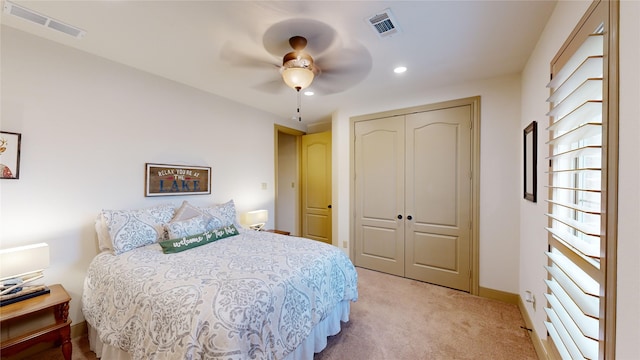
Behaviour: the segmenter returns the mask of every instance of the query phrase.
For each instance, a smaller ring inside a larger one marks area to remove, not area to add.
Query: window
[[[615,242],[615,221],[617,169],[617,82],[615,78],[617,63],[617,40],[613,38],[617,33],[611,23],[617,24],[617,4],[609,1],[595,1],[551,63],[550,101],[549,152],[548,232],[547,299],[547,320],[545,324],[554,348],[563,359],[602,359],[614,356],[613,344],[615,292],[613,282],[615,275]]]

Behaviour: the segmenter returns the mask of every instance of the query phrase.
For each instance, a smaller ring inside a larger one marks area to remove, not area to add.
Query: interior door
[[[331,187],[332,178],[331,171],[331,158],[332,154],[331,143],[331,132],[302,135],[301,168],[301,194],[302,236],[327,243],[332,245]]]
[[[411,114],[406,116],[405,226],[405,276],[411,278],[470,292],[471,222],[471,168],[472,162],[471,135],[472,113],[470,105],[466,105]]]
[[[403,222],[404,212],[404,144],[405,140],[404,129],[404,115],[355,123],[355,213],[355,265],[404,277],[404,226]]]

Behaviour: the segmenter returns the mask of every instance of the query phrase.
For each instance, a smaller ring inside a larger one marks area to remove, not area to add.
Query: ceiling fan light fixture
[[[285,83],[290,87],[298,91],[306,88],[311,85],[314,78],[314,74],[312,70],[308,68],[296,67],[292,67],[288,68],[284,68],[282,71],[282,77]]]

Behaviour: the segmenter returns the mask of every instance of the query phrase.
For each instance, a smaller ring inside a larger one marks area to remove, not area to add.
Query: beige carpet
[[[350,322],[344,325],[339,334],[329,339],[327,348],[313,360],[341,360],[346,359],[361,360],[414,359],[537,359],[528,331],[522,328],[524,322],[516,305],[479,297],[442,287],[359,268],[359,300],[352,304]]]
[[[454,290],[364,269],[358,267],[359,281],[359,300],[352,304],[350,322],[343,325],[342,331],[329,339],[327,348],[313,360],[379,360],[496,359],[537,359],[529,334],[522,327],[524,323],[517,306],[493,300],[478,297]],[[73,360],[95,359],[95,354],[89,351],[86,337],[73,339]],[[28,359],[43,359],[60,360],[64,358],[58,349],[51,349]]]

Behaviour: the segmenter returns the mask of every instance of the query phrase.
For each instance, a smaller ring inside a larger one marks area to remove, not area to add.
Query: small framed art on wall
[[[19,179],[20,160],[21,134],[17,133],[0,131],[0,179]]]
[[[537,122],[533,121],[524,129],[523,134],[524,158],[524,198],[535,203],[537,200],[537,127]]]

